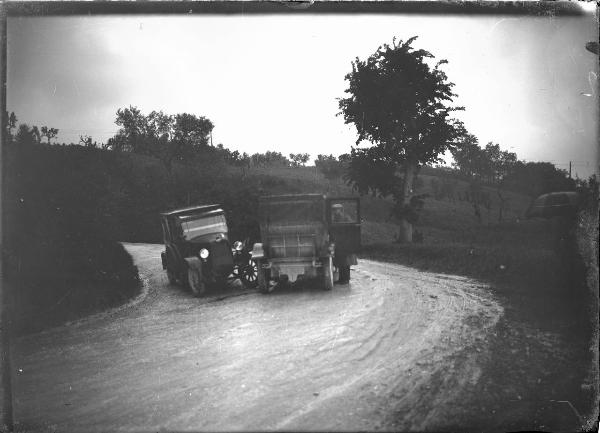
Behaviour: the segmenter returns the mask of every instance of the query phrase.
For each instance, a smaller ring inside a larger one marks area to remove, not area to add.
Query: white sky
[[[338,154],[348,152],[355,141],[355,131],[338,116],[337,98],[344,97],[345,78],[355,57],[365,58],[394,37],[405,40],[416,34],[419,38],[412,44],[450,62],[444,68],[458,95],[456,103],[467,108],[459,116],[482,145],[493,140],[503,149],[517,152],[519,159],[551,161],[566,169],[571,159],[575,172],[587,177],[597,165],[598,95],[598,57],[585,49],[585,42],[598,40],[597,24],[593,15],[583,17],[380,15],[294,15],[42,17],[8,18],[8,110],[16,113],[20,122],[59,128],[59,141],[78,142],[81,134],[91,135],[95,140],[105,141],[116,132],[115,115],[118,108],[135,105],[146,114],[155,109],[171,114],[187,112],[208,117],[214,122],[213,143],[250,153],[277,150],[285,154],[296,152]]]

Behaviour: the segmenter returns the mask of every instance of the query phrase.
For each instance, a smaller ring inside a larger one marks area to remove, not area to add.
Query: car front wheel
[[[206,286],[198,269],[188,268],[188,284],[192,292],[196,297],[200,296],[205,293]]]
[[[167,268],[167,276],[169,284],[174,285],[178,282],[177,281],[176,274],[172,271]]]
[[[258,283],[259,270],[257,262],[251,259],[250,258],[246,266],[239,271],[239,276],[244,286],[250,288],[256,288],[259,282]],[[260,271],[264,272],[262,269]]]

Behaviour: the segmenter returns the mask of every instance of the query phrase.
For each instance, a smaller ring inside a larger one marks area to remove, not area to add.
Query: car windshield
[[[225,216],[221,213],[216,215],[204,216],[187,216],[178,218],[182,231],[183,237],[185,240],[189,240],[205,235],[215,233],[227,233],[227,228]]]
[[[284,225],[298,223],[315,222],[319,222],[323,220],[322,207],[322,202],[309,200],[293,201],[272,202],[266,203],[262,207],[262,211],[261,216],[263,221],[270,225],[273,224],[282,224]]]

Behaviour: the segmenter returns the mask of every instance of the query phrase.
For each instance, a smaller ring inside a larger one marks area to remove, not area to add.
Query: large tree
[[[410,204],[414,179],[420,166],[427,163],[440,161],[440,155],[456,146],[464,130],[461,123],[451,118],[451,112],[463,108],[450,106],[455,95],[452,91],[453,83],[448,82],[447,75],[439,68],[448,61],[440,60],[433,66],[429,66],[435,56],[424,50],[415,50],[410,46],[417,37],[412,37],[405,42],[394,39],[392,46],[385,44],[364,61],[356,58],[352,65],[352,70],[345,78],[349,84],[346,92],[350,96],[339,99],[339,107],[346,123],[355,125],[358,135],[356,142],[357,146],[352,149],[347,178],[361,193],[370,192],[392,196],[396,202],[400,224],[399,241],[412,242],[412,210]],[[370,141],[372,146],[364,149],[358,146],[364,140]]]

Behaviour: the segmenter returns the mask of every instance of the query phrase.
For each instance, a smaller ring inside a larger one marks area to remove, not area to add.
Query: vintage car
[[[244,242],[236,241],[231,245],[228,238],[228,228],[224,211],[220,205],[213,204],[173,210],[161,214],[161,222],[165,246],[165,251],[161,253],[162,267],[166,270],[169,282],[173,284],[180,282],[190,288],[195,296],[199,296],[204,293],[208,284],[215,283],[223,283],[228,280],[239,278],[246,287],[256,287],[258,270],[257,265],[250,257],[250,253]]]
[[[270,292],[276,283],[294,282],[299,279],[318,278],[326,290],[331,290],[335,281],[348,282],[350,278],[350,266],[357,263],[356,255],[360,247],[360,210],[358,198],[327,198],[320,194],[303,194],[299,195],[284,195],[261,197],[259,201],[259,218],[261,242],[253,244],[252,257],[258,264],[258,288],[263,292]]]
[[[559,192],[554,192],[543,194],[536,198],[530,205],[525,214],[526,218],[536,218],[534,217],[546,218],[575,216],[581,204],[581,197],[576,191],[563,191]]]

